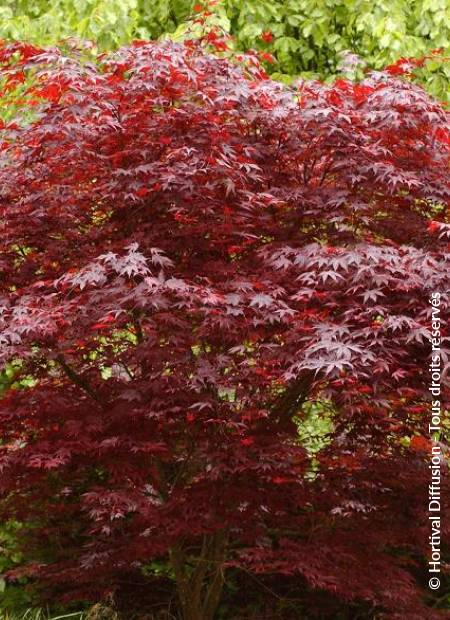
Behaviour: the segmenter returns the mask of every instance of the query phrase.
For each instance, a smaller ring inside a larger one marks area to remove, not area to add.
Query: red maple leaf
[[[267,43],[271,43],[273,41],[274,37],[273,33],[270,31],[264,31],[261,35],[261,40]]]

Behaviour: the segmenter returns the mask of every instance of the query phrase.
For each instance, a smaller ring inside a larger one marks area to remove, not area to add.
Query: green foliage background
[[[402,57],[424,56],[432,49],[443,48],[443,54],[450,54],[450,0],[215,0],[207,6],[213,14],[209,19],[235,38],[235,47],[241,50],[256,49],[274,54],[277,62],[267,67],[276,79],[288,80],[294,76],[325,78],[355,70],[341,65],[344,53],[355,54],[363,59],[368,67],[379,68]],[[154,39],[169,33],[182,38],[188,27],[186,21],[208,3],[196,0],[3,0],[0,9],[0,38],[26,40],[43,44],[54,44],[64,37],[73,36],[93,40],[101,48],[114,48],[137,38]],[[431,93],[444,100],[450,101],[450,61],[433,59],[419,73],[419,78]],[[273,41],[264,41],[260,36],[265,32],[273,33]]]

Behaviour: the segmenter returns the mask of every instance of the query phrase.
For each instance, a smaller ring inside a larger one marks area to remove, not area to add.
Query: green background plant
[[[245,0],[218,0],[208,5],[212,20],[235,38],[235,46],[241,50],[256,49],[274,54],[277,63],[266,66],[275,78],[288,80],[294,76],[324,78],[354,71],[351,63],[342,63],[346,53],[361,57],[369,67],[379,68],[402,57],[424,56],[432,49],[442,48],[445,55],[450,49],[450,0]],[[170,32],[182,37],[186,29],[186,20],[208,4],[190,0],[5,0],[0,8],[0,37],[7,39],[28,40],[42,44],[53,44],[63,38],[71,36],[93,40],[100,48],[115,48],[135,38],[154,39]],[[450,62],[436,59],[427,62],[425,68],[417,73],[419,78],[431,93],[445,100],[450,100]],[[271,33],[263,40],[260,36],[264,33]]]

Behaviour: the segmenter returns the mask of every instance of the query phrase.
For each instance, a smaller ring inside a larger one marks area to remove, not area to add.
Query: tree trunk
[[[224,581],[224,565],[228,544],[228,531],[222,530],[210,535],[204,535],[200,554],[195,560],[196,567],[192,570],[188,571],[186,554],[181,547],[172,547],[170,554],[170,561],[175,574],[183,620],[213,620],[221,597]],[[192,561],[192,557],[188,558]]]

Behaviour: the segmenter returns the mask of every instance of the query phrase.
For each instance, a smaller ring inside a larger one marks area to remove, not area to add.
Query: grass
[[[37,609],[31,609],[31,608],[22,613],[9,612],[4,610],[0,610],[0,620],[70,620],[84,620],[86,615],[82,612],[77,612],[53,616],[44,609],[41,608]]]

